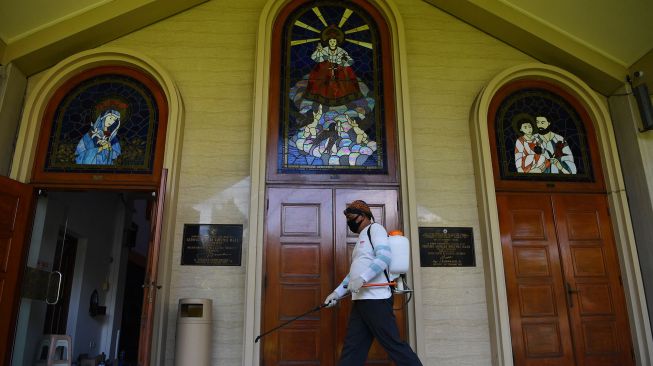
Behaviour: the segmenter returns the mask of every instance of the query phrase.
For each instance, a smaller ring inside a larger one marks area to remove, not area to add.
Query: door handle
[[[580,292],[576,289],[572,288],[570,284],[567,281],[566,283],[566,287],[568,303],[569,307],[573,307],[573,300],[572,295]]]
[[[149,288],[151,291],[148,292],[148,302],[151,303],[153,302],[154,295],[152,290],[157,289],[157,290],[162,288],[162,286],[161,285],[157,285],[155,281],[151,281],[148,285],[148,283],[143,284],[142,287],[143,288]]]
[[[153,287],[157,289],[161,289],[162,287],[161,285],[157,285],[156,282],[152,281],[150,284],[146,283],[142,285],[142,288],[153,288]]]
[[[62,279],[62,273],[59,271],[53,271],[52,273],[51,271],[48,281],[48,296],[46,296],[46,303],[49,305],[55,305],[58,303],[60,296],[61,285]],[[50,299],[49,294],[50,296],[50,291],[52,278],[54,274],[58,275],[58,281],[56,295],[56,299],[53,301],[49,301]]]

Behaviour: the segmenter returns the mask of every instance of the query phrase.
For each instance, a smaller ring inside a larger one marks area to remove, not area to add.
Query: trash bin
[[[179,300],[179,305],[177,321],[175,359],[175,365],[180,366],[194,365],[201,366],[209,366],[211,358],[212,330],[212,300],[208,299],[197,299],[185,298]]]

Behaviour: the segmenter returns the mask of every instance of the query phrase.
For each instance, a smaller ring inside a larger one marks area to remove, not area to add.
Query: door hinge
[[[623,287],[622,276],[620,275],[618,276],[621,287]]]
[[[269,198],[266,198],[266,205],[265,207],[266,213],[269,209]]]
[[[631,356],[634,363],[636,361],[635,352],[634,354],[634,350],[631,346]]]

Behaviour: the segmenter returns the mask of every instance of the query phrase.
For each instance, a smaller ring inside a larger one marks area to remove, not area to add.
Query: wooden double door
[[[606,196],[602,194],[563,194],[497,193],[497,198],[505,275],[508,296],[513,353],[515,365],[604,365],[625,366],[634,364],[631,339],[617,255],[609,218]]]
[[[389,230],[400,229],[398,194],[396,189],[369,190],[314,188],[267,188],[267,198],[262,331],[271,329],[321,304],[348,273],[352,252],[358,236],[348,230],[343,212],[347,204],[358,199],[365,200],[369,204],[377,222],[382,224]],[[263,364],[267,366],[287,364],[300,365],[335,365],[341,352],[352,301],[348,298],[333,308],[325,308],[300,319],[262,338]],[[375,341],[368,356],[368,364],[381,365],[392,364],[379,344]],[[401,334],[405,339],[405,310],[394,310]],[[399,309],[403,300],[400,296],[395,296],[395,308]]]

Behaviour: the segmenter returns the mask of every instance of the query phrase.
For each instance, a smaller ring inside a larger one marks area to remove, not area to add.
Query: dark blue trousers
[[[341,357],[338,366],[362,366],[365,362],[370,348],[374,338],[376,338],[397,366],[421,366],[422,364],[417,356],[406,342],[401,340],[393,311],[393,298],[374,300],[358,300],[352,301],[352,308]]]

